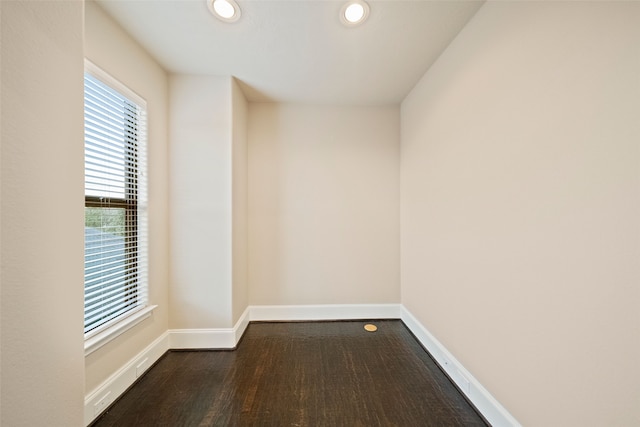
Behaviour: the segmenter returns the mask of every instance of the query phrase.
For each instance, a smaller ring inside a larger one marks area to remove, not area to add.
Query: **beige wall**
[[[247,133],[248,103],[236,80],[232,78],[232,210],[232,324],[236,323],[249,305],[248,288],[248,148]]]
[[[640,421],[640,338],[639,332],[640,234],[640,2],[490,2],[485,4],[402,104],[401,206],[402,302],[522,424],[529,426],[639,425]]]
[[[149,249],[149,303],[158,307],[149,318],[108,344],[86,357],[86,392],[90,392],[167,330],[168,326],[169,228],[168,199],[168,78],[164,71],[147,52],[143,49],[92,1],[87,1],[85,8],[85,56],[147,101],[148,129]]]
[[[228,328],[234,325],[248,305],[247,275],[247,137],[246,124],[248,104],[238,84],[230,77],[175,75],[171,78],[171,244],[172,251],[171,302],[171,329],[216,328]]]
[[[248,306],[247,265],[247,140],[246,124],[248,104],[237,82],[231,77],[192,75],[173,75],[170,80],[171,102],[171,246],[172,250],[171,307],[170,329],[219,328],[231,328]]]
[[[84,389],[83,312],[83,131],[83,4],[78,1],[55,2],[1,1],[0,5],[1,21],[1,194],[1,331],[0,424],[4,426],[82,426]]]
[[[171,214],[172,218],[171,235],[172,265],[170,327],[174,329],[205,328],[231,328],[232,274],[232,145],[231,138],[232,114],[231,81],[230,77],[174,75],[171,78]]]
[[[304,304],[399,303],[399,107],[334,107],[252,103],[249,107],[249,277],[251,304]]]

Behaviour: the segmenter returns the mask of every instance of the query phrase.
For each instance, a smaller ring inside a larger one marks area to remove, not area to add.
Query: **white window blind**
[[[93,67],[85,72],[84,92],[85,140],[85,234],[84,329],[86,337],[92,336],[147,305],[147,196],[146,173],[146,107],[143,101],[99,70]]]

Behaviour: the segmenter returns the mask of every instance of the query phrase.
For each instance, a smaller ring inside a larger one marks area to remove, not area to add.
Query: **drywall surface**
[[[396,303],[399,297],[399,107],[343,107],[295,105],[268,103],[250,103],[249,108],[249,292],[251,305],[315,304]]]
[[[172,275],[170,288],[171,302],[170,329],[217,328],[231,328],[232,296],[232,110],[231,77],[174,75],[170,78],[171,106],[170,133],[171,139],[171,224]]]
[[[401,194],[402,302],[524,426],[567,426],[638,425],[640,421],[640,338],[639,332],[640,234],[640,2],[487,2],[402,103]]]
[[[248,286],[248,152],[247,135],[248,103],[236,80],[232,79],[232,159],[232,291],[232,325],[236,323],[249,305]]]
[[[167,123],[169,99],[167,75],[154,59],[93,2],[88,0],[85,7],[85,54],[87,58],[147,101],[147,124],[148,224],[148,253],[149,304],[158,306],[150,317],[113,341],[86,357],[86,393],[90,392],[167,330],[169,313],[168,291],[169,273],[169,223],[168,200],[168,130]]]
[[[0,424],[4,426],[79,426],[83,423],[84,369],[83,334],[83,184],[84,180],[83,139],[83,3],[79,1],[51,2],[1,1],[0,5],[1,23],[1,160],[1,322],[1,335]]]

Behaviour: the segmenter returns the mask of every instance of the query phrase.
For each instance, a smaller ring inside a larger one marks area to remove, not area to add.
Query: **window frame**
[[[101,197],[87,195],[85,190],[85,207],[96,207],[125,208],[125,254],[136,251],[135,262],[141,264],[135,267],[133,278],[126,279],[126,283],[135,279],[135,294],[136,304],[125,312],[88,331],[84,334],[85,338],[85,356],[91,353],[150,316],[157,305],[150,305],[148,295],[149,290],[147,261],[149,245],[146,236],[146,229],[148,221],[147,208],[147,187],[145,182],[142,188],[138,188],[139,174],[146,175],[146,147],[147,143],[146,132],[148,121],[146,117],[147,105],[145,100],[86,58],[84,64],[84,75],[88,74],[121,95],[129,102],[142,110],[145,118],[144,123],[145,129],[137,129],[139,122],[135,121],[136,133],[136,142],[133,153],[124,156],[124,169],[125,179],[124,198],[110,198],[107,206]],[[142,242],[139,233],[139,217],[142,213],[145,226],[144,235]],[[144,157],[142,163],[130,159],[137,159],[140,154],[140,144],[144,144]],[[136,191],[131,195],[128,190],[133,181]],[[82,147],[86,149],[87,145],[86,139]],[[127,237],[133,235],[133,240]],[[125,150],[129,144],[125,143]],[[140,272],[141,267],[145,272]]]

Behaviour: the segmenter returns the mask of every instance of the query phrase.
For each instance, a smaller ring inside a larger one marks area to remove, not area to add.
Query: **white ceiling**
[[[345,1],[323,0],[237,0],[242,12],[240,21],[230,24],[219,21],[208,12],[206,0],[98,0],[99,4],[116,20],[170,72],[233,76],[242,82],[243,90],[250,101],[274,101],[321,104],[378,105],[399,104],[426,71],[480,7],[483,1],[435,0],[369,0],[370,10],[369,20],[356,28],[348,28],[341,24],[338,14]]]

